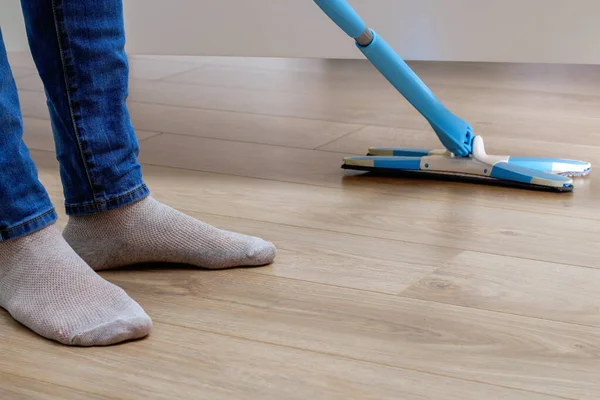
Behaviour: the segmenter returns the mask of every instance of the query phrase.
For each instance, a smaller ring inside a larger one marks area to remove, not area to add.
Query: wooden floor
[[[143,270],[104,272],[102,276],[122,287],[145,308],[156,324],[149,339],[108,348],[69,348],[39,338],[0,311],[0,398],[5,399],[416,399],[600,399],[600,182],[593,176],[578,180],[573,194],[553,194],[465,184],[366,177],[340,170],[342,156],[365,153],[368,146],[440,146],[424,120],[365,61],[280,60],[132,57],[129,107],[139,136],[145,176],[157,198],[209,223],[274,241],[280,250],[275,264],[264,268],[212,272],[200,270]],[[412,63],[417,72],[452,110],[469,120],[486,141],[489,152],[574,158],[600,163],[600,67],[448,63]],[[60,206],[62,195],[42,86],[28,57],[12,54],[24,114],[25,138],[53,200]]]

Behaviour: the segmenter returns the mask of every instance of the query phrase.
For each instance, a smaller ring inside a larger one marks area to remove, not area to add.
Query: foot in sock
[[[222,230],[193,218],[159,202],[150,196],[142,200],[118,209],[96,214],[70,218],[63,235],[72,248],[95,270],[101,270],[143,263],[171,263],[186,264],[209,269],[218,269],[245,266],[259,266],[269,264],[274,260],[276,250],[274,245],[259,238]]]
[[[9,312],[16,320],[40,335],[67,345],[88,346],[110,345],[129,340],[145,337],[151,330],[152,322],[143,309],[120,288],[103,279],[90,268],[68,245],[57,228],[53,225],[24,237],[0,243],[0,306]]]

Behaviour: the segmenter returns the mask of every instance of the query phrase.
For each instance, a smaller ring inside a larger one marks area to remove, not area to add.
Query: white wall
[[[0,0],[0,26],[6,47],[8,51],[20,51],[27,50],[27,42],[20,4],[20,1],[8,0]]]
[[[351,4],[357,9],[371,27],[378,31],[405,59],[586,63],[600,64],[600,25],[597,21],[600,11],[600,0],[351,0]],[[312,0],[124,0],[129,53],[160,54],[320,57],[362,57],[351,41],[322,13]],[[19,26],[14,20],[15,9],[19,8],[17,0],[0,0],[0,20],[10,48],[15,50],[25,43],[20,36]]]

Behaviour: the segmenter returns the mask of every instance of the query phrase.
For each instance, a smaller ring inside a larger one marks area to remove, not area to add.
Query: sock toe
[[[250,244],[249,249],[247,255],[248,259],[251,261],[251,265],[257,266],[271,264],[274,260],[276,256],[276,248],[274,244],[259,238],[255,238]]]
[[[129,314],[117,315],[112,318],[91,326],[84,328],[71,339],[70,344],[78,346],[105,346],[112,345],[131,340],[141,339],[149,334],[152,328],[152,320],[139,306]]]

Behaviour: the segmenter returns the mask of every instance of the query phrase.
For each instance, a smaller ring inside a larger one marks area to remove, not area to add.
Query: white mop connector
[[[373,30],[369,29],[346,0],[314,0],[317,5],[348,35],[354,39],[357,47],[382,74],[429,122],[445,149],[439,150],[382,148],[370,148],[367,156],[346,157],[342,168],[369,171],[374,170],[424,172],[458,176],[486,178],[517,186],[566,192],[574,190],[572,176],[588,175],[592,169],[590,163],[574,160],[486,155],[482,137],[473,134],[471,125],[455,115],[442,104],[431,91],[389,45]]]

